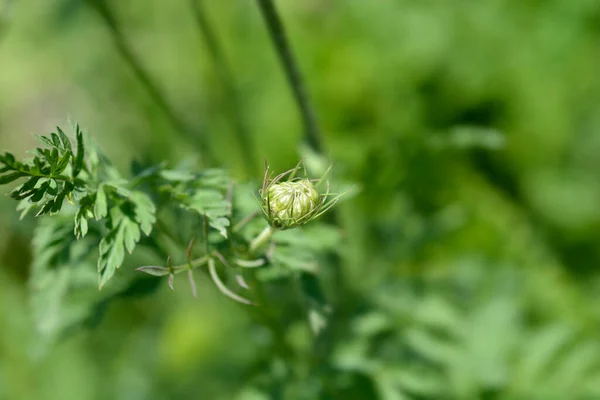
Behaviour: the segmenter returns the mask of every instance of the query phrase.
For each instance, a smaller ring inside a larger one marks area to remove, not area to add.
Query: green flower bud
[[[329,182],[325,180],[329,168],[320,179],[316,180],[316,185],[306,177],[306,169],[304,178],[295,177],[297,173],[303,166],[301,162],[295,168],[273,177],[268,165],[265,165],[265,173],[262,187],[258,192],[260,197],[259,204],[271,227],[283,230],[297,227],[305,224],[317,218],[326,212],[337,203],[338,199],[345,194],[332,194],[329,190]],[[326,193],[320,193],[318,189],[322,183],[326,186]]]
[[[287,229],[296,227],[308,222],[315,213],[319,210],[321,203],[321,198],[314,186],[307,178],[301,180],[275,183],[269,186],[263,194],[263,198],[264,206],[267,211],[269,221],[272,226],[281,229]]]

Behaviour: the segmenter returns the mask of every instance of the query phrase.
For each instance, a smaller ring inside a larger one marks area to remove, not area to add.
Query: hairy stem
[[[105,0],[89,0],[89,4],[98,14],[109,30],[116,48],[123,59],[129,66],[137,78],[144,87],[150,96],[176,131],[185,137],[189,142],[200,145],[199,147],[205,157],[209,161],[214,160],[209,150],[204,136],[198,134],[196,130],[179,117],[167,100],[164,94],[145,68],[128,43],[122,30],[114,14]]]
[[[258,236],[253,239],[250,245],[249,249],[250,253],[254,253],[264,245],[265,245],[272,236],[275,233],[277,229],[270,226],[267,226]]]
[[[284,69],[288,82],[291,87],[304,124],[305,138],[308,144],[315,152],[322,153],[322,136],[318,124],[316,115],[314,108],[309,100],[305,84],[287,38],[286,33],[274,4],[272,0],[258,0],[259,7],[266,23],[272,40]]]
[[[253,176],[256,171],[256,166],[253,164],[256,159],[247,122],[244,116],[239,94],[235,82],[233,75],[225,57],[217,36],[206,14],[203,4],[203,0],[189,0],[194,18],[200,33],[203,38],[219,79],[225,90],[225,92],[231,107],[230,111],[235,133],[239,142],[242,153],[242,158],[249,175]]]

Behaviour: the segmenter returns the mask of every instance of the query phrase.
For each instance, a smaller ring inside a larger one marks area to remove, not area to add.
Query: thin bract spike
[[[266,158],[264,160],[264,168],[265,170],[263,180],[262,190],[264,191],[268,181],[269,166],[268,165]]]
[[[314,218],[317,218],[322,215],[335,205],[337,202],[345,193],[343,194],[338,195],[325,204],[319,212],[315,215],[314,214]]]
[[[238,284],[240,286],[245,289],[249,290],[250,288],[246,282],[245,282],[244,278],[241,274],[237,273],[236,273],[235,277]]]
[[[227,261],[225,258],[220,252],[216,251],[215,250],[214,254],[219,260],[223,265],[229,268],[231,268],[231,266]]]
[[[192,237],[188,245],[186,254],[188,263],[191,261],[192,249],[195,238],[193,237]]]
[[[297,172],[301,167],[302,166],[304,166],[302,159],[301,159],[296,166],[292,171],[289,178],[290,180],[294,179]],[[304,169],[306,175],[306,171],[305,166]]]
[[[257,202],[259,206],[259,207],[265,216],[268,217],[268,215],[267,210],[266,212],[264,206],[261,202],[256,196],[254,192],[253,191],[253,196]]]
[[[247,299],[233,292],[222,282],[217,273],[215,264],[214,259],[210,258],[208,265],[209,273],[212,279],[219,290],[225,295],[230,298],[243,304],[252,305],[253,303]]]
[[[257,268],[262,266],[266,263],[264,259],[250,260],[234,259],[233,262],[238,266],[244,268]]]
[[[194,298],[197,298],[197,291],[196,284],[193,277],[193,272],[190,268],[190,270],[188,270],[188,278],[192,293]]]
[[[330,165],[327,169],[323,175],[320,179],[319,178],[317,184],[316,182],[316,187],[319,187],[320,185],[329,173],[332,168],[333,165]],[[328,185],[330,184],[328,183],[330,182],[326,181]]]
[[[232,229],[233,232],[237,232],[257,216],[258,216],[260,212],[258,211],[254,211],[248,215],[236,224]],[[257,202],[258,202],[258,200],[254,192],[252,192],[252,194]],[[259,202],[259,206],[263,212],[264,214],[264,211],[262,207]]]
[[[203,227],[204,241],[204,245],[205,253],[208,254],[208,225],[206,213],[204,213],[203,218]]]

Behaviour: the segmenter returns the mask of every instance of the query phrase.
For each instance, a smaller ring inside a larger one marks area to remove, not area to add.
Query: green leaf
[[[32,204],[27,200],[25,199],[20,201],[16,209],[17,211],[21,211],[20,216],[21,221],[26,215],[34,209],[36,208],[36,204]]]
[[[41,135],[36,135],[37,139],[43,144],[49,147],[54,147],[55,144],[53,142],[50,137],[45,136]]]
[[[60,127],[57,127],[57,131],[63,148],[65,151],[72,152],[72,148],[71,143],[69,139],[65,133],[64,133]]]
[[[197,176],[187,171],[171,170],[164,170],[160,172],[160,175],[163,179],[174,182],[185,182],[195,180]]]
[[[125,219],[123,222],[124,226],[123,227],[123,238],[125,246],[130,255],[135,247],[136,243],[140,240],[141,236],[140,226],[135,222]]]
[[[72,154],[70,150],[66,152],[65,152],[60,159],[57,164],[54,171],[55,174],[61,174],[66,168],[69,164],[70,159],[71,161]]]
[[[6,184],[14,181],[24,176],[26,176],[24,173],[20,172],[13,172],[8,174],[0,176],[0,184]]]
[[[305,273],[300,273],[300,284],[305,297],[308,310],[307,315],[310,327],[314,334],[318,335],[326,328],[328,321],[328,316],[331,312],[331,308],[328,304],[326,300],[319,281],[314,275]]]
[[[51,345],[73,332],[82,325],[98,319],[111,299],[135,286],[135,273],[111,282],[110,288],[105,288],[102,292],[98,291],[98,280],[96,268],[96,252],[92,251],[98,244],[97,238],[91,235],[80,241],[73,241],[73,224],[72,215],[58,215],[51,218],[41,219],[33,235],[33,258],[29,285],[31,289],[29,293],[33,321],[36,333],[35,345],[31,350],[41,356],[50,349]]]
[[[114,274],[116,269],[120,267],[124,259],[125,253],[125,247],[123,242],[124,232],[123,216],[121,216],[116,225],[108,234],[107,236],[103,237],[99,245],[100,256],[98,260],[99,284],[100,290]]]
[[[125,202],[112,208],[107,219],[108,234],[101,239],[99,246],[100,256],[98,260],[99,285],[100,289],[114,276],[115,272],[123,263],[126,251],[132,253],[141,236],[141,232],[149,235],[155,222],[155,205],[144,192],[130,191],[120,186],[118,192],[111,192],[116,195],[122,194],[127,196]]]
[[[84,238],[88,231],[88,222],[87,220],[93,216],[92,208],[94,203],[92,197],[89,195],[80,199],[79,203],[79,207],[75,214],[74,231],[76,238],[79,239]]]
[[[103,187],[101,185],[96,193],[96,197],[94,205],[94,209],[93,213],[96,220],[99,220],[103,218],[107,215],[107,197]]]
[[[83,134],[78,124],[75,128],[76,134],[76,145],[77,149],[76,156],[72,160],[72,176],[77,177],[83,168],[84,162],[85,148]]]
[[[142,272],[155,276],[166,276],[170,274],[170,270],[167,268],[159,266],[141,266],[143,267],[136,268],[136,270]]]
[[[48,200],[41,208],[36,215],[36,217],[50,213],[54,206],[55,202],[54,200]]]
[[[43,197],[50,185],[50,181],[48,180],[43,181],[43,182],[39,188],[35,189],[32,196],[30,197],[30,201],[34,203],[36,203],[40,201]]]
[[[185,208],[195,211],[202,216],[206,214],[210,226],[217,230],[223,236],[227,239],[227,230],[226,230],[230,223],[229,219],[227,217],[229,214],[230,206],[221,193],[215,190],[200,190],[191,198],[185,203]]]
[[[155,213],[156,211],[156,207],[152,201],[149,196],[142,192],[137,191],[131,193],[130,198],[133,202],[135,206],[135,218],[140,227],[142,231],[146,236],[150,235],[153,226],[156,221]]]

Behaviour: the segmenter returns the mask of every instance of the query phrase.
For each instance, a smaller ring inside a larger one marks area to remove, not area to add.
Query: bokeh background
[[[198,300],[184,290],[171,292],[165,283],[149,296],[115,299],[95,326],[69,332],[42,353],[28,287],[34,217],[19,221],[11,199],[0,197],[0,399],[8,399],[430,399],[600,399],[600,1],[596,0],[436,0],[276,0],[319,118],[326,155],[335,163],[334,175],[359,187],[360,192],[338,206],[340,274],[323,281],[333,308],[333,331],[326,351],[316,347],[305,323],[289,325],[283,335],[294,353],[284,360],[268,352],[269,332],[249,319],[245,309],[222,296],[207,281],[199,282]],[[176,162],[197,157],[207,147],[213,155],[210,165],[227,168],[238,181],[259,180],[263,157],[279,170],[295,165],[303,138],[303,125],[256,1],[243,1],[191,1],[108,1],[109,18],[92,1],[68,0],[4,1],[0,1],[0,148],[21,156],[36,143],[34,134],[45,134],[72,117],[85,127],[120,169],[126,170],[133,159]],[[228,68],[215,62],[197,18],[199,12],[211,24]],[[158,97],[133,68],[126,47],[160,92]],[[251,144],[240,143],[237,128],[240,115]],[[223,76],[233,79],[238,100],[233,102]],[[139,265],[134,255],[122,269]]]

